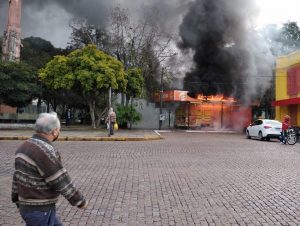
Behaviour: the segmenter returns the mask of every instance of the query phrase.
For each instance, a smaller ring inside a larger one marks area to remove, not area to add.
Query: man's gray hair
[[[52,112],[50,113],[40,113],[38,117],[35,124],[35,131],[38,133],[47,133],[47,134],[51,133],[52,130],[58,128],[60,129],[60,122],[59,120],[56,112]]]

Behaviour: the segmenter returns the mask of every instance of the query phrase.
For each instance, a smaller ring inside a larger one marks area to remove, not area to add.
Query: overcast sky
[[[34,36],[43,38],[50,41],[55,47],[65,47],[69,39],[70,29],[68,24],[73,15],[86,15],[91,20],[97,20],[101,23],[106,23],[105,19],[109,12],[110,7],[114,4],[118,3],[125,7],[127,7],[136,12],[141,5],[148,4],[156,6],[163,11],[163,15],[168,17],[165,21],[169,21],[172,26],[177,23],[180,23],[180,11],[184,12],[184,5],[191,0],[151,0],[147,1],[139,0],[117,0],[113,1],[107,0],[43,0],[23,0],[22,17],[22,37]],[[297,21],[300,26],[300,15],[299,11],[300,7],[300,0],[257,0],[257,3],[260,13],[257,19],[257,26],[260,27],[267,24],[281,24],[288,21]],[[7,16],[8,0],[0,0],[0,33],[2,37],[7,21]]]
[[[260,14],[258,18],[258,26],[262,26],[268,24],[277,24],[281,25],[286,22],[290,20],[291,21],[295,21],[299,24],[297,25],[300,26],[300,16],[299,12],[300,6],[300,1],[298,0],[257,0],[257,3],[260,9]]]

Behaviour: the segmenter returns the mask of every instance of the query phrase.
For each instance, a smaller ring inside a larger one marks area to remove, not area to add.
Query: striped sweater
[[[46,210],[54,208],[60,194],[64,196],[69,201],[71,205],[79,207],[83,206],[86,202],[82,195],[74,186],[66,170],[62,164],[60,154],[54,148],[50,142],[44,138],[36,134],[20,146],[16,152],[15,157],[15,170],[13,178],[12,191],[12,202],[16,203],[20,208],[22,210]]]

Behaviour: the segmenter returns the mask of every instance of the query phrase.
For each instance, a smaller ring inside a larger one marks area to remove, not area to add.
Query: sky
[[[50,41],[55,47],[65,47],[67,44],[71,30],[68,26],[69,21],[74,13],[78,12],[78,8],[72,6],[68,7],[68,0],[60,1],[55,1],[43,0],[44,3],[37,3],[41,0],[23,0],[22,21],[22,37],[34,36],[43,38]],[[257,21],[257,27],[260,28],[268,24],[276,24],[280,25],[288,20],[293,21],[297,21],[300,26],[300,15],[299,11],[300,7],[300,0],[256,0],[260,12]],[[161,9],[172,7],[171,10],[175,11],[184,6],[183,2],[187,2],[192,0],[152,0],[146,2],[152,2],[153,5],[160,4]],[[0,34],[3,34],[7,20],[7,14],[8,0],[0,0]],[[96,6],[106,7],[113,1],[103,0],[89,0]],[[113,2],[123,5],[128,5],[125,7],[131,7],[136,4],[127,4],[133,0],[116,0]],[[78,3],[84,4],[86,1],[75,1]],[[132,2],[140,2],[141,5],[143,1],[136,0]],[[45,7],[46,4],[51,4],[51,7]],[[87,7],[85,13],[90,11]],[[173,5],[181,5],[176,8]],[[94,12],[91,8],[91,14]],[[166,2],[163,6],[162,2]],[[84,5],[80,7],[84,9]],[[34,5],[33,2],[37,2]]]
[[[290,20],[291,21],[295,21],[299,24],[297,25],[300,26],[300,16],[299,12],[300,6],[300,1],[298,0],[257,0],[257,3],[260,10],[260,13],[257,21],[258,27],[262,27],[263,25],[272,24],[278,24],[280,25]]]

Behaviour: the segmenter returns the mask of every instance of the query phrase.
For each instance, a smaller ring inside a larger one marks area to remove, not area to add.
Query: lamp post
[[[111,128],[112,124],[111,126],[111,120],[109,114],[109,113],[111,106],[111,94],[112,96],[111,91],[111,87],[109,87],[109,94],[108,92],[109,96],[108,111],[107,117],[108,117],[109,133],[108,132],[109,136],[108,134],[109,138],[111,135]]]
[[[222,98],[221,103],[221,128],[223,128],[223,114],[224,114],[223,110],[223,106],[224,102]]]
[[[160,98],[160,108],[159,123],[159,130],[161,130],[162,126],[163,117],[162,115],[163,99],[163,80],[164,68],[162,68],[161,77],[161,83]]]
[[[109,106],[108,106],[110,110],[111,107],[111,95],[112,95],[111,91],[111,87],[109,87],[109,104],[108,102]]]

